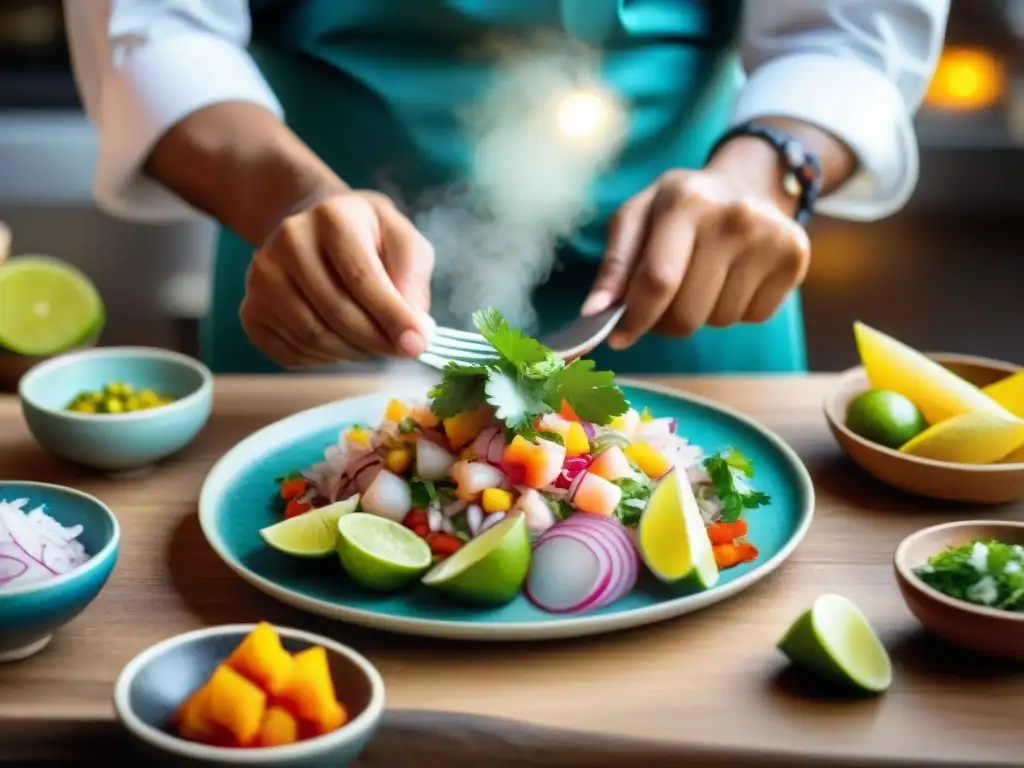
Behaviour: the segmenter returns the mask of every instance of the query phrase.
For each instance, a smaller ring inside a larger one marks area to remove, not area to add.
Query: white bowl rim
[[[22,596],[36,592],[40,592],[69,583],[98,568],[109,558],[120,543],[120,527],[115,514],[104,502],[92,495],[76,489],[61,485],[42,482],[0,479],[0,491],[2,491],[6,483],[49,489],[81,497],[93,503],[106,514],[112,525],[112,531],[109,541],[96,553],[91,555],[86,563],[66,573],[44,581],[17,587],[10,587],[0,590],[0,601],[9,596]]]
[[[231,624],[204,628],[176,635],[154,644],[136,656],[123,668],[114,685],[114,709],[123,725],[136,737],[168,752],[199,760],[243,765],[254,764],[273,764],[280,760],[309,758],[366,736],[375,726],[384,713],[386,698],[384,681],[376,667],[360,653],[330,638],[302,630],[272,624],[280,636],[322,646],[330,652],[345,658],[359,669],[370,683],[371,695],[364,711],[338,729],[325,735],[283,746],[242,749],[204,745],[170,735],[147,723],[136,715],[130,705],[130,685],[141,670],[156,657],[170,648],[203,638],[236,634],[243,637],[253,630],[258,624]]]
[[[893,565],[895,569],[913,589],[952,609],[970,614],[1016,623],[1024,623],[1024,614],[979,605],[951,597],[927,585],[915,574],[913,569],[906,561],[906,553],[910,546],[919,538],[935,532],[978,526],[987,526],[1017,530],[1024,533],[1024,522],[1008,520],[974,519],[955,521],[928,526],[917,530],[906,536],[898,545],[893,555]]]
[[[822,407],[827,421],[846,436],[861,445],[883,454],[909,462],[944,470],[977,473],[1003,473],[1011,471],[1017,472],[1024,470],[1024,462],[984,464],[962,464],[909,455],[873,442],[856,434],[846,426],[839,414],[833,413],[838,394],[844,390],[847,382],[866,375],[866,369],[862,364],[834,374],[836,384],[825,396]],[[1011,363],[994,359],[955,353],[927,352],[923,354],[928,358],[979,365],[994,363],[1021,371],[1024,367]]]
[[[18,393],[21,400],[30,404],[36,409],[51,415],[75,421],[107,423],[146,419],[184,409],[210,395],[213,389],[213,373],[201,361],[179,352],[155,347],[137,346],[111,346],[86,349],[62,354],[37,364],[22,376],[19,382]],[[200,386],[186,396],[158,408],[115,414],[89,414],[44,406],[28,394],[28,388],[34,379],[55,371],[62,367],[90,358],[105,358],[110,357],[159,359],[178,364],[190,369],[201,377]]]

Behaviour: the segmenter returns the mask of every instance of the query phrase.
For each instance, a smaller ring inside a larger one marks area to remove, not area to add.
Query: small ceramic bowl
[[[1024,614],[980,606],[947,596],[928,586],[915,575],[914,570],[948,547],[965,546],[976,540],[993,540],[1008,544],[1024,544],[1024,522],[984,521],[961,521],[933,526],[915,532],[902,541],[894,554],[894,569],[899,588],[911,612],[929,630],[951,642],[984,654],[1015,661],[1024,661]]]
[[[846,454],[864,469],[884,483],[913,494],[943,500],[969,503],[1000,504],[1024,498],[1024,463],[976,465],[952,463],[910,456],[870,441],[852,432],[845,424],[846,409],[852,399],[870,388],[864,367],[855,367],[840,374],[839,385],[825,398],[824,411],[829,428]],[[934,352],[929,357],[979,387],[984,387],[1021,370],[1021,366],[985,358]]]
[[[294,653],[315,645],[323,646],[327,651],[337,695],[349,714],[349,722],[336,731],[323,736],[281,747],[238,749],[203,745],[179,738],[170,730],[169,720],[188,696],[202,685],[254,627],[250,625],[228,625],[199,630],[172,637],[146,650],[129,662],[117,679],[114,691],[114,704],[117,717],[132,737],[147,766],[156,762],[173,766],[270,765],[280,768],[323,766],[347,766],[367,746],[377,729],[385,709],[385,684],[376,668],[360,654],[330,639],[295,629],[277,627],[285,650]]]
[[[109,508],[96,498],[73,489],[43,483],[8,481],[0,481],[0,499],[9,502],[28,498],[25,513],[43,504],[45,513],[66,527],[82,526],[83,530],[78,539],[91,557],[85,564],[69,572],[46,581],[19,586],[0,586],[0,662],[20,660],[40,651],[49,643],[55,630],[72,620],[88,606],[104,587],[115,565],[119,551],[120,531],[117,519]],[[6,546],[0,533],[0,555]]]
[[[167,350],[141,347],[105,347],[70,353],[39,364],[22,377],[18,388],[23,413],[33,435],[45,448],[70,461],[109,473],[122,473],[142,470],[180,450],[191,442],[207,422],[212,408],[213,378],[206,366],[191,357]],[[173,403],[152,409],[119,414],[86,414],[64,410],[69,402],[82,391],[99,389],[113,381],[128,383],[137,388],[149,388],[175,399]]]

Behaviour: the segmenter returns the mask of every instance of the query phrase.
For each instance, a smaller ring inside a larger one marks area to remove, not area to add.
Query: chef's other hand
[[[245,295],[240,312],[243,327],[253,344],[278,364],[290,369],[364,359],[370,356],[414,357],[422,353],[428,344],[426,318],[430,303],[430,279],[434,263],[433,247],[387,197],[372,191],[349,191],[325,199],[283,221],[255,255],[248,270]]]
[[[757,323],[769,319],[806,275],[810,259],[810,245],[804,229],[793,220],[778,177],[753,174],[735,165],[719,168],[710,165],[702,171],[671,170],[622,206],[611,222],[607,250],[597,278],[582,313],[595,314],[622,297],[629,305],[622,322],[608,341],[613,349],[629,347],[650,329],[673,337],[688,336],[705,325],[721,327],[743,322]]]

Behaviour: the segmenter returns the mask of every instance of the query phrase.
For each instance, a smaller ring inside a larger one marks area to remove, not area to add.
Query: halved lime
[[[531,546],[525,518],[517,514],[494,525],[470,541],[451,556],[439,563],[424,576],[423,583],[427,586],[469,603],[480,605],[500,605],[508,602],[519,594],[528,575],[531,561]]]
[[[336,551],[338,536],[338,520],[356,509],[360,497],[356,496],[299,515],[259,530],[259,534],[269,546],[285,554],[299,557],[314,558],[328,556]]]
[[[918,407],[903,395],[893,391],[878,389],[869,389],[856,397],[849,402],[845,416],[845,424],[852,431],[863,438],[895,450],[927,429],[928,425]]]
[[[353,580],[371,589],[382,591],[389,591],[401,588],[416,579],[429,569],[432,559],[431,551],[426,541],[401,524],[375,515],[356,512],[341,517],[336,525],[339,535],[337,550],[342,567]]]
[[[779,642],[778,647],[793,663],[828,680],[873,693],[879,693],[888,689],[892,679],[892,668],[890,658],[866,617],[852,601],[836,594],[826,594],[817,598],[809,609],[797,618]]]
[[[684,473],[674,469],[657,483],[641,517],[638,527],[638,545],[642,558],[650,571],[663,582],[706,589],[717,584],[719,572],[705,524],[688,479]]]
[[[105,309],[100,294],[86,275],[69,264],[45,256],[20,256],[0,266],[0,346],[18,354],[33,356],[51,355],[68,349],[99,334],[105,321]]]

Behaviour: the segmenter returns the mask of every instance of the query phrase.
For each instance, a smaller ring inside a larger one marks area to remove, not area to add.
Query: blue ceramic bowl
[[[176,737],[169,725],[172,716],[189,695],[207,681],[219,663],[223,663],[255,625],[228,625],[199,630],[176,636],[150,647],[128,663],[115,683],[114,704],[117,717],[133,738],[141,765],[163,764],[173,766],[272,765],[278,768],[337,767],[349,765],[371,740],[377,729],[385,709],[385,684],[376,668],[360,654],[330,639],[295,629],[277,627],[284,649],[294,653],[315,645],[323,646],[327,652],[337,695],[349,713],[350,722],[332,733],[287,746],[249,749],[235,749],[198,744]]]
[[[0,500],[11,502],[21,499],[29,499],[24,511],[28,512],[42,504],[46,513],[65,527],[82,526],[84,530],[78,538],[91,557],[84,565],[47,581],[12,587],[0,586],[0,661],[12,661],[25,658],[43,649],[51,639],[54,631],[74,618],[90,604],[106,583],[114,567],[119,551],[120,531],[117,519],[107,506],[94,497],[72,489],[43,483],[0,481]]]
[[[106,472],[128,472],[145,468],[183,448],[192,441],[208,420],[212,406],[212,374],[202,363],[185,355],[161,349],[140,347],[107,347],[66,354],[33,367],[20,381],[19,392],[23,414],[33,435],[45,448],[70,461]],[[173,403],[153,409],[120,414],[86,414],[64,410],[73,398],[82,391],[99,389],[112,381],[124,382],[139,388],[150,388],[176,399]]]

